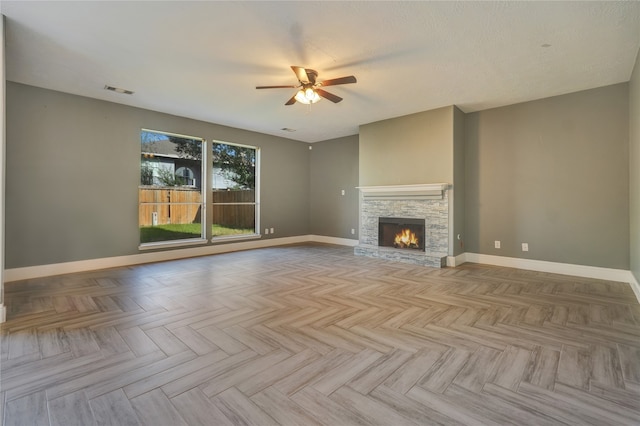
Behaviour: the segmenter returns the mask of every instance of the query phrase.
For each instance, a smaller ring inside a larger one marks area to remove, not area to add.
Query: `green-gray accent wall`
[[[360,186],[393,185],[435,183],[453,183],[453,107],[449,106],[437,109],[362,125],[360,126],[359,181]]]
[[[359,223],[358,204],[358,158],[359,140],[358,135],[344,137],[311,144],[310,157],[310,219],[311,233],[317,235],[351,239],[357,239]],[[355,234],[351,234],[351,229],[355,230]]]
[[[261,227],[275,228],[275,234],[263,238],[309,235],[309,151],[306,143],[122,105],[14,83],[7,81],[6,94],[7,99],[6,234],[6,268],[13,268],[119,256],[139,253],[138,206],[140,130],[144,128],[255,146],[261,148]]]
[[[629,270],[629,129],[628,84],[615,85],[473,113],[466,115],[466,252]],[[529,252],[523,252],[520,245],[524,242],[529,243]],[[501,240],[501,249],[494,249],[494,240]]]
[[[640,282],[640,51],[637,56],[632,76],[629,85],[629,153],[630,189],[629,193],[630,207],[630,268],[637,282]]]
[[[458,255],[464,252],[465,224],[465,114],[455,106],[449,106],[432,110],[375,122],[360,126],[359,181],[360,186],[444,183],[452,184],[452,191],[449,200],[449,213],[452,217],[452,226],[449,230],[449,255]]]

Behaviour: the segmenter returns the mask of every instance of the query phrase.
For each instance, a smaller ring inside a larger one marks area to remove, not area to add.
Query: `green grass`
[[[144,243],[195,238],[200,238],[201,234],[201,224],[170,224],[168,225],[161,225],[144,227],[140,227],[140,241]]]
[[[246,234],[251,234],[255,233],[255,229],[242,228],[238,228],[224,227],[213,223],[212,228],[212,236],[216,237],[217,236],[239,235]]]
[[[201,234],[201,225],[196,223],[191,224],[174,224],[140,227],[140,242],[147,243],[185,239],[200,238]],[[230,228],[214,224],[212,227],[212,234],[214,237],[221,236],[234,235],[251,234],[255,232],[253,229],[241,228]]]

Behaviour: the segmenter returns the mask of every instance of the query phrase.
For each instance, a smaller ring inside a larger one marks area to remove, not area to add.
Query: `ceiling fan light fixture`
[[[319,95],[311,88],[307,88],[303,90],[299,90],[295,96],[296,101],[305,104],[313,104],[317,102],[321,99]]]

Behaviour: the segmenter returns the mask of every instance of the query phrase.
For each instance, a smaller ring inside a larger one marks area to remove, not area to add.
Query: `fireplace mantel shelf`
[[[421,184],[399,185],[369,186],[365,186],[357,187],[361,192],[365,198],[381,198],[404,199],[442,197],[443,191],[448,190],[451,184],[445,183],[434,183],[432,184]]]

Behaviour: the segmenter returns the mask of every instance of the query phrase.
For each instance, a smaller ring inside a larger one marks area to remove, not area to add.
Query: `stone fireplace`
[[[354,254],[434,267],[445,267],[449,244],[449,184],[432,184],[359,187],[361,195],[360,214],[360,234],[359,243],[354,249]]]

